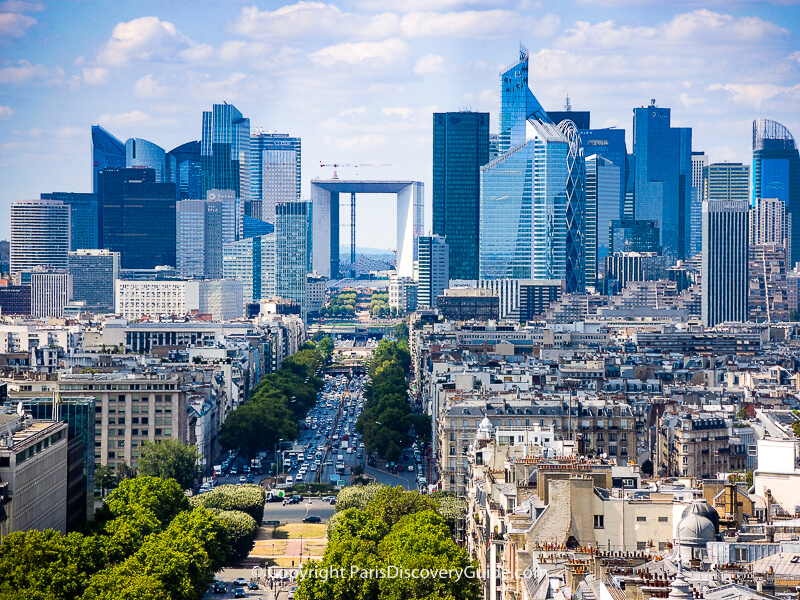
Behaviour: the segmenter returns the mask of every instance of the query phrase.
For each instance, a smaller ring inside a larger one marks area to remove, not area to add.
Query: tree
[[[111,514],[115,517],[134,515],[140,508],[151,511],[162,527],[166,527],[179,513],[190,508],[189,502],[183,490],[174,480],[151,477],[140,477],[121,482],[118,488],[109,495],[106,502]]]
[[[118,481],[115,471],[111,466],[105,465],[99,465],[95,467],[95,484],[100,487],[102,497],[105,497],[107,491],[117,483]]]
[[[254,546],[255,537],[258,530],[258,525],[254,519],[247,513],[240,511],[221,511],[214,509],[212,511],[224,526],[228,542],[230,545],[230,552],[228,556],[229,561],[233,561],[240,560],[248,556]]]
[[[258,485],[241,485],[243,486],[225,485],[219,486],[209,492],[192,498],[190,503],[194,506],[200,506],[210,509],[218,509],[224,511],[239,511],[249,514],[257,524],[263,520],[264,505],[266,500],[264,490]]]
[[[325,335],[317,344],[317,350],[321,353],[325,360],[325,364],[329,364],[332,358],[333,353],[334,349],[334,344],[332,339],[329,335]]]
[[[138,465],[139,476],[170,478],[176,480],[183,490],[193,487],[197,474],[197,468],[199,456],[196,446],[192,445],[186,445],[176,439],[166,439],[153,442],[145,441],[142,445]]]
[[[405,516],[421,511],[436,510],[437,506],[435,501],[429,497],[415,492],[406,491],[402,486],[390,487],[386,486],[379,490],[367,506],[365,512],[374,518],[382,520],[390,529]]]
[[[652,460],[648,459],[642,463],[641,468],[641,472],[648,477],[652,477],[654,473],[654,466]]]
[[[742,420],[749,418],[746,410],[745,407],[741,407],[737,413],[736,414],[736,418]]]

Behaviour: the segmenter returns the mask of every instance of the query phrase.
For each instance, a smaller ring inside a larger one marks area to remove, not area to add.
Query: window
[[[455,441],[455,432],[450,431],[450,441]]]
[[[642,551],[646,550],[647,548],[647,542],[643,541],[638,541],[637,544],[637,550]]]
[[[658,522],[663,523],[667,523],[668,521],[668,517],[666,516],[659,516],[658,518]]]
[[[637,522],[646,522],[647,519],[646,516],[637,516]]]
[[[661,551],[666,550],[667,548],[667,542],[658,542],[658,550]]]
[[[604,515],[594,515],[594,528],[596,529],[600,529],[604,528]]]

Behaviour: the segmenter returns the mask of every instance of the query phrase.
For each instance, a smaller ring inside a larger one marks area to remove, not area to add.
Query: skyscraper
[[[71,250],[75,250],[80,248],[93,249],[98,247],[98,206],[96,194],[60,192],[40,194],[41,199],[61,201],[70,207],[71,231]]]
[[[205,277],[206,273],[206,213],[208,202],[196,200],[184,200],[176,202],[176,268],[179,274],[184,277]]]
[[[703,204],[703,237],[701,279],[701,302],[702,322],[704,326],[710,327],[726,321],[745,322],[748,317],[748,203],[740,201],[715,201],[711,200]]]
[[[660,224],[662,251],[673,259],[685,258],[688,250],[686,244],[690,234],[690,216],[687,220],[688,205],[691,201],[691,131],[686,128],[674,128],[670,126],[670,109],[656,106],[654,99],[649,106],[634,109],[633,153],[635,157],[634,180],[634,211],[636,220],[656,220]]]
[[[565,272],[567,293],[583,292],[585,288],[585,235],[586,183],[585,160],[579,132],[574,122],[570,120],[563,120],[557,124],[557,130],[561,133],[568,145],[566,193],[567,200],[566,213],[566,240],[565,244],[566,258]]]
[[[243,301],[245,305],[264,299],[269,299],[275,296],[276,256],[276,237],[274,233],[265,235],[253,237],[227,243],[223,247],[223,278],[243,282]]]
[[[100,246],[121,254],[121,269],[149,269],[163,265],[176,266],[176,185],[171,183],[155,183],[155,170],[147,168],[134,168],[130,169],[108,168],[99,173],[98,181],[98,195]]]
[[[281,202],[276,205],[275,234],[276,239],[275,286],[275,292],[278,297],[294,300],[301,305],[304,319],[306,314],[306,292],[308,257],[308,218],[309,202]]]
[[[449,285],[449,250],[448,245],[443,236],[432,236],[418,237],[418,281],[417,306],[424,308],[436,308],[436,299]]]
[[[794,226],[792,231],[791,256],[790,265],[800,261],[800,228],[797,224],[800,217],[800,155],[795,141],[791,133],[781,124],[771,120],[761,119],[753,121],[753,204],[757,198],[776,198],[784,202],[793,220]]]
[[[80,249],[69,253],[68,260],[68,272],[72,275],[73,287],[73,300],[85,302],[88,309],[111,312],[115,309],[114,296],[115,279],[119,278],[120,257],[118,252],[114,252],[104,249]]]
[[[620,208],[620,168],[609,160],[599,155],[591,155],[586,160],[586,229],[585,240],[586,286],[598,289],[599,268],[604,258],[609,256],[610,234],[611,222],[618,220]]]
[[[749,190],[750,180],[750,167],[739,163],[713,163],[708,167],[707,176],[708,200],[733,200],[747,202],[750,198]]]
[[[252,205],[251,216],[275,224],[275,203],[301,200],[301,139],[287,134],[258,132],[251,135],[251,159],[250,196]]]
[[[691,234],[690,245],[690,255],[693,256],[700,252],[702,247],[702,203],[708,199],[707,180],[707,169],[709,165],[709,158],[703,151],[693,151],[691,157],[692,165],[690,217],[690,230]]]
[[[24,271],[31,271],[37,267],[48,269],[66,269],[68,253],[70,249],[70,235],[71,225],[69,205],[59,201],[45,200],[23,200],[11,204],[10,215],[10,272],[12,277]]]
[[[174,160],[174,174],[172,181],[178,186],[179,200],[199,200],[204,198],[202,190],[202,170],[200,154],[201,141],[192,141],[172,149],[169,154]]]
[[[202,181],[202,192],[204,199],[208,190],[233,190],[236,198],[240,200],[244,208],[244,214],[251,215],[250,196],[250,123],[232,104],[213,104],[212,111],[203,111],[203,123],[201,149]]]
[[[532,119],[554,124],[530,89],[528,82],[528,67],[529,55],[527,49],[521,45],[518,61],[501,72],[501,96],[500,129],[498,149],[501,155],[515,147],[527,141],[527,122]]]
[[[609,240],[609,255],[621,252],[648,252],[661,253],[660,238],[660,233],[657,221],[623,219],[612,221],[610,225]]]
[[[154,170],[156,183],[166,183],[171,181],[167,171],[166,153],[164,149],[153,143],[143,139],[131,138],[126,141],[126,168],[150,168]]]
[[[752,246],[756,245],[773,244],[781,246],[787,250],[786,255],[791,257],[791,245],[792,217],[787,211],[785,203],[779,199],[771,198],[758,198],[755,202],[755,206],[749,210],[749,244]]]
[[[444,236],[450,249],[449,274],[450,279],[476,279],[478,275],[479,220],[480,202],[480,168],[489,161],[489,113],[465,112],[435,113],[433,119],[433,234]]]
[[[107,167],[126,167],[126,149],[124,144],[118,139],[100,126],[95,125],[91,127],[92,143],[92,154],[93,166],[92,177],[93,185],[92,190],[95,195],[98,191],[98,173]]]

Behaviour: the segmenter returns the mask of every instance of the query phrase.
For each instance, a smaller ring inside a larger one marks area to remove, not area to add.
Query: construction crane
[[[351,265],[350,276],[355,278],[355,271],[354,266],[355,262],[356,248],[356,196],[355,192],[351,192],[351,219],[350,223],[351,231]],[[330,163],[326,164],[320,161],[320,168],[331,167],[335,169],[343,167],[347,168],[376,167],[390,167],[393,165],[387,163],[381,164],[366,164],[336,163]],[[332,179],[338,179],[338,175],[336,169],[334,171]]]

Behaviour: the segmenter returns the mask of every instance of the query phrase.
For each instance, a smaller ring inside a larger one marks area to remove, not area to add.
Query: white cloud
[[[34,64],[26,60],[18,60],[16,66],[9,66],[0,68],[0,83],[18,84],[28,82],[43,82],[49,84],[58,84],[62,82],[64,77],[64,71],[59,68],[51,69],[41,64]]]
[[[433,54],[428,54],[417,60],[414,67],[414,72],[421,76],[430,75],[446,74],[445,59],[441,55]]]
[[[21,38],[26,34],[28,29],[37,23],[36,19],[27,15],[15,13],[0,13],[0,38],[6,37],[11,38]]]
[[[367,42],[343,43],[321,49],[311,55],[312,60],[316,63],[326,67],[332,66],[338,63],[343,63],[351,65],[368,65],[372,66],[393,65],[406,59],[410,51],[409,45],[400,39],[391,38],[381,42]]]
[[[40,2],[31,2],[23,0],[6,0],[0,3],[0,12],[22,13],[33,12],[39,12],[44,10],[44,5]]]
[[[345,117],[351,115],[362,115],[366,114],[367,110],[365,106],[360,106],[358,107],[348,108],[341,111],[338,115],[340,117]]]
[[[10,106],[0,105],[0,120],[8,120],[12,118],[15,112]]]
[[[447,37],[481,39],[503,38],[519,34],[528,37],[546,37],[555,34],[560,24],[560,20],[557,16],[548,14],[540,19],[522,15],[516,11],[496,9],[491,10],[438,13],[434,12],[421,12],[409,13],[402,18],[401,27],[403,33],[411,37]]]
[[[89,68],[85,67],[82,69],[83,79],[84,82],[90,85],[97,85],[106,83],[108,80],[109,73],[108,69],[101,67]]]
[[[135,110],[126,113],[110,114],[101,115],[97,120],[100,125],[107,127],[123,126],[132,124],[141,123],[151,120],[151,116],[139,110]]]
[[[174,24],[155,17],[141,17],[131,21],[118,23],[114,28],[111,37],[104,45],[98,54],[97,59],[101,64],[112,66],[124,66],[135,61],[162,61],[173,60],[180,56],[182,52],[193,49],[197,45],[178,31]]]
[[[387,116],[398,115],[404,119],[407,119],[412,116],[414,112],[413,109],[406,107],[396,107],[394,108],[383,108],[382,113]]]
[[[708,87],[708,91],[724,90],[731,94],[734,102],[740,104],[753,108],[758,109],[766,102],[780,95],[789,95],[800,96],[800,84],[790,87],[784,87],[772,84],[730,84],[713,84]]]
[[[164,90],[155,79],[151,73],[137,80],[134,86],[134,94],[140,98],[153,99],[163,96]]]
[[[284,6],[273,11],[268,10],[260,11],[256,6],[244,7],[238,20],[230,27],[234,33],[257,39],[267,40],[271,43],[284,43],[301,44],[305,42],[320,42],[327,43],[334,40],[349,39],[382,39],[397,34],[399,19],[395,14],[383,13],[372,16],[344,12],[333,4],[301,0],[295,4]]]

